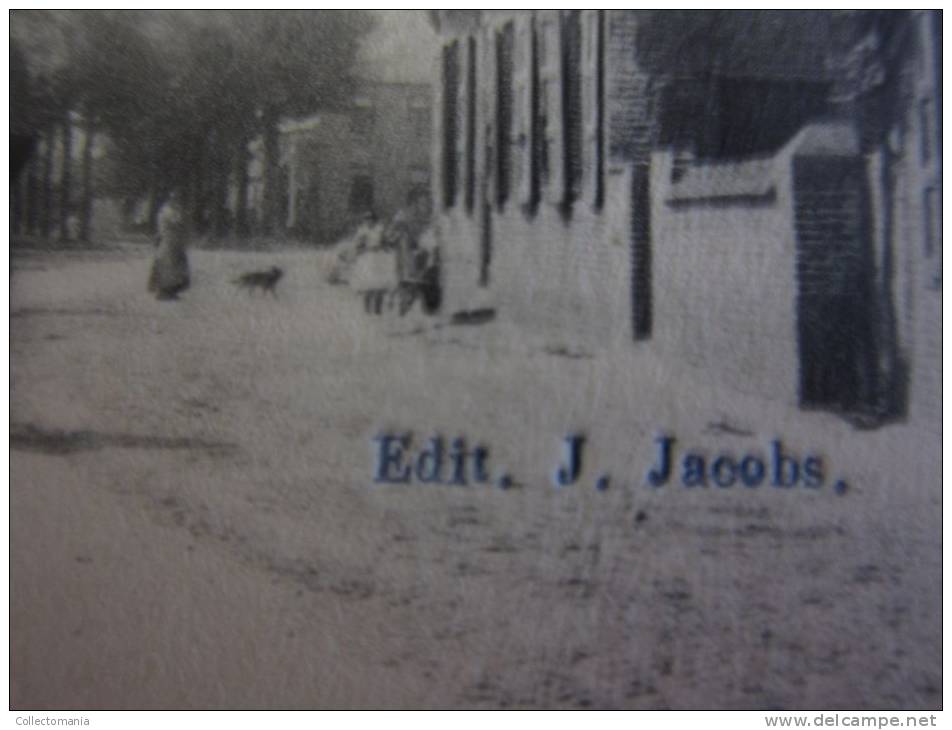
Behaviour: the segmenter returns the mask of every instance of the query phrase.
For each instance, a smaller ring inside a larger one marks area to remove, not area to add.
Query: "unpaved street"
[[[940,443],[937,435],[908,423],[861,431],[829,413],[808,413],[715,387],[690,371],[655,361],[645,348],[600,349],[556,334],[520,332],[504,320],[461,327],[414,312],[406,318],[367,316],[354,293],[325,283],[329,254],[292,250],[274,254],[201,251],[192,254],[193,286],[178,302],[157,302],[145,293],[150,250],[129,246],[109,252],[15,254],[12,261],[11,540],[11,702],[15,708],[330,708],[465,707],[600,708],[935,708],[941,705]],[[826,474],[822,489],[646,487],[660,432],[704,453],[766,453],[775,438],[792,454],[822,456]],[[433,434],[487,445],[491,475],[511,474],[513,487],[374,484],[375,435],[410,432],[417,446]],[[551,480],[569,432],[588,437],[580,483],[557,490]],[[276,298],[239,292],[230,282],[240,273],[274,264],[287,271]],[[601,473],[611,474],[607,490],[593,487]]]

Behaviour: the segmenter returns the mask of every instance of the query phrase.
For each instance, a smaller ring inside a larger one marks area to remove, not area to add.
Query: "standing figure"
[[[396,274],[398,283],[415,282],[422,272],[418,268],[418,253],[420,238],[429,225],[431,215],[429,195],[422,191],[416,191],[410,197],[408,206],[398,211],[392,220],[385,234],[386,244],[396,251]]]
[[[149,278],[148,289],[160,300],[176,300],[179,293],[187,289],[190,283],[189,265],[186,252],[187,240],[187,224],[181,207],[180,198],[177,192],[173,192],[160,209],[157,222],[158,232],[158,247]]]
[[[439,305],[434,303],[434,294],[431,290],[435,280],[433,275],[438,275],[438,266],[435,251],[422,248],[422,240],[434,238],[428,228],[431,214],[429,195],[421,190],[411,195],[409,205],[395,215],[385,235],[386,242],[395,253],[397,287],[393,290],[391,301],[397,301],[399,314],[403,316],[411,309],[417,298],[424,294],[425,309],[432,312]]]

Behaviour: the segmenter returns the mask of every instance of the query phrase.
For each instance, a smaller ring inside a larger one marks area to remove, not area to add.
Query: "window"
[[[476,145],[476,85],[477,81],[476,58],[476,40],[471,35],[468,40],[467,51],[466,117],[465,158],[465,205],[467,212],[472,213],[475,205]]]
[[[551,44],[552,27],[551,23],[543,23],[541,29],[536,26],[534,34],[537,54],[544,64],[549,55]]]
[[[535,50],[535,66],[533,70],[536,108],[532,120],[533,145],[535,174],[538,178],[532,184],[537,186],[539,200],[554,205],[560,204],[562,197],[560,185],[556,184],[561,157],[561,139],[562,100],[560,90],[561,62],[559,40],[559,11],[542,11],[537,17],[533,35]]]
[[[602,207],[604,198],[604,11],[587,10],[582,13],[583,27],[583,50],[584,61],[582,65],[583,117],[583,147],[581,188],[596,211]]]
[[[496,81],[497,151],[496,190],[498,207],[502,210],[509,197],[512,165],[513,83],[513,47],[514,35],[513,24],[509,22],[496,35],[496,64],[497,76]]]
[[[455,41],[443,47],[443,70],[442,111],[443,133],[442,144],[443,202],[445,208],[452,208],[456,201],[457,181],[457,157],[456,146],[458,135],[458,95],[460,71],[459,66],[459,44]]]
[[[582,174],[582,107],[581,84],[581,36],[580,11],[564,11],[560,16],[562,63],[562,123],[563,145],[563,205],[569,207],[579,196]]]
[[[605,93],[604,89],[605,79],[605,10],[598,10],[595,17],[595,29],[594,58],[595,76],[594,93],[595,97],[594,146],[594,205],[596,209],[601,209],[604,203],[605,189]]]
[[[365,173],[361,173],[353,176],[351,183],[349,199],[349,208],[351,212],[356,213],[372,212],[374,207],[374,188],[372,176]]]
[[[556,104],[556,82],[550,78],[540,79],[539,94],[540,117],[539,122],[539,170],[541,187],[546,187],[551,177],[553,159],[556,155],[557,136],[554,136],[554,131],[550,122],[552,109]]]
[[[542,102],[542,90],[540,86],[540,53],[544,44],[543,37],[534,23],[531,28],[530,67],[530,140],[529,195],[527,203],[529,214],[535,214],[541,198],[542,170],[545,151],[545,119]]]

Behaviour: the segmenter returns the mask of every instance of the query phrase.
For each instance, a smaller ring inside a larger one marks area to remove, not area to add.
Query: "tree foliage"
[[[48,141],[75,116],[85,128],[106,136],[112,149],[115,178],[112,192],[131,200],[147,197],[158,200],[174,187],[184,191],[196,224],[222,234],[229,228],[225,207],[229,185],[247,185],[247,144],[259,134],[265,141],[265,226],[270,227],[275,217],[278,124],[282,118],[341,106],[349,91],[359,39],[371,28],[371,16],[361,11],[34,11],[14,11],[11,22],[12,127]]]

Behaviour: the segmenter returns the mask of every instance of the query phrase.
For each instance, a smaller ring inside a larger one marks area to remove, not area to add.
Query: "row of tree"
[[[11,22],[11,130],[15,157],[19,149],[25,162],[21,180],[13,180],[13,231],[70,238],[70,219],[78,220],[79,238],[90,238],[93,196],[103,194],[129,201],[149,200],[151,225],[158,205],[172,188],[182,190],[195,226],[211,235],[273,233],[280,223],[279,122],[283,118],[342,106],[349,95],[359,40],[372,26],[372,17],[361,11],[13,11]],[[249,143],[258,137],[263,142],[263,196],[260,219],[253,224],[248,208]],[[110,180],[93,173],[93,151],[97,139],[109,141]],[[235,205],[228,206],[229,190],[236,188]],[[73,154],[73,139],[81,140],[82,149]]]

